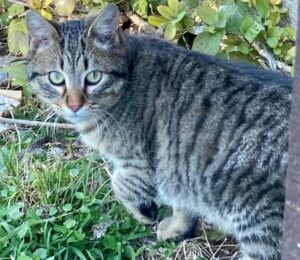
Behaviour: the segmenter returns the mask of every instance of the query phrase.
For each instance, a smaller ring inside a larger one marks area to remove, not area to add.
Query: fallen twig
[[[131,12],[127,12],[126,14],[131,21],[138,27],[138,32],[143,32],[149,34],[155,34],[157,30],[154,26],[151,25],[146,21],[135,13],[130,11]]]
[[[66,129],[74,129],[75,127],[75,126],[71,124],[61,123],[55,123],[47,122],[35,121],[16,119],[6,118],[0,117],[0,123],[9,124],[16,124],[32,126],[50,127]]]
[[[273,56],[267,49],[264,44],[261,48],[257,42],[252,42],[251,45],[259,54],[261,56],[267,60],[270,68],[271,70],[276,71],[277,67],[276,61]]]

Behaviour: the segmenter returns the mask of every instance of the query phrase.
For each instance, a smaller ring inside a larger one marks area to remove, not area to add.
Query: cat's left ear
[[[112,4],[111,4],[106,7],[103,10],[95,19],[91,25],[88,30],[88,37],[93,37],[104,47],[105,47],[112,45],[116,40],[117,42],[119,23],[119,18],[120,14],[118,9],[116,5]]]

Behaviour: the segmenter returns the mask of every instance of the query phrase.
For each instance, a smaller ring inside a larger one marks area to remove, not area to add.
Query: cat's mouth
[[[80,108],[78,111],[74,112],[70,109],[66,107],[67,108],[64,108],[62,112],[62,116],[63,116],[65,120],[71,123],[76,124],[86,121],[90,119],[90,114],[87,108],[85,107]]]

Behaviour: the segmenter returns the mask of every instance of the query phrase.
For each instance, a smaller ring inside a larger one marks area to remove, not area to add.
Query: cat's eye
[[[86,78],[86,82],[89,84],[92,84],[93,85],[98,83],[101,79],[102,75],[100,71],[96,70],[93,71],[87,74]]]
[[[64,84],[65,80],[63,75],[59,72],[53,71],[49,73],[49,79],[52,84],[59,86],[63,84]]]

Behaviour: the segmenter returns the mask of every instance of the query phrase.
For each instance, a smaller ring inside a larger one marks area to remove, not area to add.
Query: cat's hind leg
[[[195,232],[198,217],[197,217],[186,212],[182,210],[176,209],[174,209],[173,212],[172,216],[164,219],[159,223],[157,231],[157,239],[160,240],[169,240],[177,242],[181,241],[185,239],[193,237]]]
[[[236,233],[236,238],[240,245],[240,250],[242,254],[242,260],[246,259],[265,260],[280,260],[280,253],[281,245],[280,240],[282,233],[282,212],[277,212],[275,207],[275,209],[267,213],[266,212],[262,212],[254,214],[252,218],[247,219],[248,223],[244,219],[243,223],[239,223],[237,232]]]

